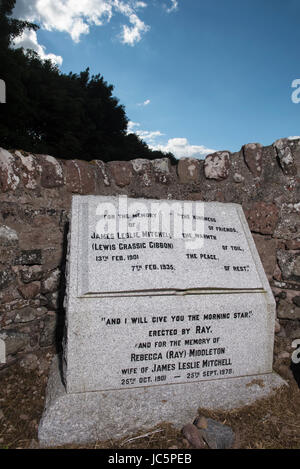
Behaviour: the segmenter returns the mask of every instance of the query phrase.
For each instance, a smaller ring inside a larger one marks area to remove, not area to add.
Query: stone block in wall
[[[294,159],[295,165],[297,170],[297,174],[300,175],[300,140],[299,138],[297,139],[289,139],[289,145],[292,151],[292,152]]]
[[[286,179],[286,178],[281,168],[278,160],[276,148],[272,145],[262,148],[262,159],[263,169],[261,177],[257,180],[262,184],[261,189],[261,199],[269,202],[274,201],[274,199],[283,195],[283,185],[290,181]]]
[[[300,339],[300,327],[296,328],[293,327],[289,334],[288,335],[288,336],[291,340]]]
[[[41,289],[41,282],[36,281],[24,285],[20,285],[19,284],[18,289],[24,299],[32,299],[36,297],[40,293]]]
[[[40,265],[43,263],[42,256],[42,250],[40,249],[34,249],[30,250],[23,250],[16,258],[14,262],[14,265]]]
[[[14,280],[13,283],[3,290],[0,289],[0,303],[4,305],[13,302],[13,301],[21,299],[21,295],[19,291],[17,290],[16,283]]]
[[[250,143],[243,146],[243,153],[245,162],[250,171],[253,175],[255,177],[260,177],[262,172],[263,157],[263,147],[261,144],[257,143]]]
[[[254,241],[262,262],[265,271],[269,281],[271,281],[276,267],[277,261],[276,251],[277,247],[277,241],[270,237],[260,235],[254,233],[253,235]]]
[[[187,195],[185,199],[187,200],[196,201],[201,201],[205,200],[203,198],[203,194],[200,192],[192,192]]]
[[[25,250],[42,249],[49,246],[60,245],[63,241],[63,234],[59,223],[60,219],[58,214],[51,216],[45,214],[39,213],[26,223],[19,224],[19,245],[21,249]],[[17,225],[15,225],[16,229]]]
[[[287,240],[285,244],[287,250],[300,250],[300,240],[296,240],[298,239],[294,240]]]
[[[0,339],[1,339],[5,342],[6,348],[6,355],[12,355],[22,350],[28,345],[29,341],[29,337],[25,334],[21,333],[16,330],[2,330],[0,333]]]
[[[297,290],[300,291],[300,286],[299,282],[297,283],[290,281],[283,281],[282,279],[279,281],[276,280],[274,275],[274,281],[273,283],[274,287],[278,288],[282,290],[283,289],[286,291],[293,290],[293,291]]]
[[[37,188],[40,181],[40,177],[42,172],[42,167],[39,163],[39,158],[34,155],[30,154],[26,152],[15,151],[15,155],[19,164],[20,170],[20,175],[23,185],[26,189],[30,189],[32,190]],[[45,179],[45,173],[44,176]]]
[[[62,165],[60,164],[59,160],[49,155],[37,155],[38,160],[41,167],[41,186],[45,188],[54,188],[63,186],[64,182],[64,177]]]
[[[5,247],[16,246],[18,243],[18,235],[16,231],[5,225],[0,225],[0,248]]]
[[[34,265],[30,266],[22,267],[19,268],[19,272],[20,278],[23,283],[28,283],[41,280],[43,276],[43,270],[41,266],[39,265]]]
[[[207,156],[204,163],[204,167],[205,177],[208,179],[213,179],[218,181],[223,180],[228,178],[230,169],[230,153],[226,151],[224,152],[217,152]]]
[[[16,161],[15,156],[6,150],[0,147],[0,189],[2,192],[13,191],[18,187],[20,183],[19,170]]]
[[[30,300],[22,298],[20,294],[19,297],[17,296],[11,301],[1,305],[0,307],[0,311],[4,312],[8,312],[13,311],[24,308],[28,306],[34,307],[38,307],[40,306],[40,302],[38,299],[34,299]]]
[[[13,272],[8,268],[8,269],[0,271],[0,290],[2,290],[6,288],[13,282],[15,277],[14,276]]]
[[[131,161],[134,173],[136,173],[140,180],[140,183],[142,186],[149,187],[151,186],[154,180],[154,176],[153,167],[150,161],[149,160],[140,158],[141,159],[135,159]]]
[[[277,255],[278,262],[282,275],[283,279],[296,282],[300,282],[300,253],[298,252],[290,251],[278,250]]]
[[[43,281],[42,284],[42,288],[41,290],[43,294],[48,293],[52,293],[58,290],[59,289],[60,277],[60,269],[56,269],[50,273]]]
[[[194,158],[181,158],[178,162],[177,167],[177,171],[180,183],[187,183],[196,182],[199,180],[200,170],[200,164],[198,160]]]
[[[27,306],[27,307],[19,309],[20,310],[13,311],[14,315],[14,322],[17,323],[27,323],[33,321],[38,318],[46,314],[47,313],[47,309],[43,307],[34,307]]]
[[[277,224],[279,215],[279,210],[275,204],[268,204],[264,202],[255,202],[249,209],[245,208],[244,209],[247,220],[251,231],[257,233],[269,235],[273,234]]]
[[[40,336],[39,345],[42,347],[46,347],[51,345],[55,343],[56,325],[57,321],[56,320],[56,313],[51,311],[49,311],[47,315],[43,320],[43,326],[42,331]]]
[[[281,319],[280,321],[284,330],[284,337],[288,338],[288,344],[292,344],[293,340],[298,339],[300,339],[300,326],[299,328],[300,323],[299,321],[295,321],[287,319]],[[293,349],[289,346],[288,345],[289,352],[285,352],[287,356],[284,358],[289,358],[288,362],[290,365],[291,361],[291,357],[293,352]]]
[[[291,147],[290,143],[292,142],[288,139],[280,139],[273,143],[276,150],[280,165],[284,174],[288,176],[296,176],[297,174],[297,169]]]
[[[32,207],[32,200],[30,200],[31,204],[25,204],[14,202],[10,203],[6,202],[2,203],[0,209],[0,226],[6,226],[17,233],[19,248],[27,251],[41,248],[61,242],[62,234],[61,220],[63,211],[59,209],[43,207],[40,206],[37,208]],[[4,229],[2,238],[4,243],[8,243],[7,229]],[[43,199],[40,203],[49,203],[49,201]],[[17,240],[14,245],[16,248]],[[0,240],[0,249],[2,248]],[[58,193],[56,198],[59,198]]]
[[[234,182],[238,184],[239,184],[245,181],[245,177],[241,175],[242,174],[236,172],[235,174],[234,172],[233,178]]]
[[[13,265],[16,257],[16,249],[14,248],[5,248],[0,246],[0,269],[3,268],[8,265]]]
[[[128,161],[112,161],[107,164],[108,168],[113,180],[117,186],[122,187],[128,186],[131,182],[133,177],[133,170],[132,163]]]
[[[155,177],[156,182],[160,183],[161,184],[167,184],[170,182],[171,168],[171,164],[169,158],[163,158],[159,159],[151,160],[151,163]]]
[[[74,193],[83,194],[81,195],[90,194],[95,194],[97,190],[96,171],[95,165],[92,164],[86,161],[78,160],[66,160],[63,161],[65,176],[66,186],[68,191]]]
[[[64,247],[61,238],[61,243],[56,246],[50,246],[43,249],[43,267],[45,271],[53,270],[61,266],[65,259]]]
[[[289,302],[285,300],[280,300],[279,304],[277,308],[277,317],[280,319],[296,320],[300,320],[300,308]]]
[[[300,307],[300,295],[296,295],[298,296],[293,297],[292,301],[294,302],[292,303],[298,307]]]
[[[103,161],[99,160],[94,160],[90,162],[95,166],[97,175],[97,180],[99,179],[98,175],[100,171],[100,173],[102,182],[103,181],[104,186],[110,186],[110,180],[107,172],[105,163]]]
[[[274,237],[281,239],[290,240],[297,240],[297,238],[300,238],[300,208],[299,204],[286,204],[282,206],[280,215],[279,220],[274,233]]]

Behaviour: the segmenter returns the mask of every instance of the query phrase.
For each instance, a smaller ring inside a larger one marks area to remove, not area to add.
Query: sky
[[[298,136],[300,119],[300,30],[299,26],[300,0],[17,0],[14,12],[15,17],[32,21],[41,26],[37,33],[31,31],[18,38],[15,45],[33,48],[43,57],[55,61],[63,73],[77,73],[89,67],[91,74],[101,74],[106,82],[114,86],[114,94],[124,106],[129,120],[128,130],[137,133],[151,148],[173,152],[177,158],[186,157],[204,158],[208,154],[218,150],[239,151],[243,144],[257,142],[268,146],[279,138]]]

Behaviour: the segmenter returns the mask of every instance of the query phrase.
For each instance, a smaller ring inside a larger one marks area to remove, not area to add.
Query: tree
[[[1,0],[0,5],[0,78],[6,82],[7,96],[7,105],[0,105],[0,146],[7,148],[17,148],[36,153],[46,153],[64,159],[78,158],[87,160],[100,159],[105,161],[116,160],[127,160],[135,158],[153,158],[169,156],[175,162],[172,154],[165,155],[161,152],[154,152],[135,134],[127,134],[128,120],[124,108],[113,95],[113,86],[106,83],[100,74],[90,76],[89,68],[78,74],[73,73],[63,74],[50,60],[42,60],[35,51],[24,52],[23,48],[15,49],[10,47],[12,41],[26,29],[38,30],[38,26],[29,22],[11,18],[15,0]]]
[[[39,29],[37,25],[29,22],[16,19],[10,17],[15,6],[16,0],[0,0],[0,37],[1,51],[2,51],[8,48],[11,41],[16,37],[22,34],[25,29],[31,29],[35,30]]]

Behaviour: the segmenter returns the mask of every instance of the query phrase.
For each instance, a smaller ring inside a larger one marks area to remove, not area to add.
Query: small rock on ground
[[[230,427],[212,419],[208,418],[207,421],[207,429],[201,429],[200,431],[203,438],[211,449],[228,449],[233,447],[235,437],[234,433]]]
[[[205,443],[202,438],[198,430],[195,425],[191,424],[188,424],[183,427],[182,432],[182,433],[184,437],[190,444],[193,448],[197,449],[201,449],[206,447]]]
[[[221,423],[210,418],[206,418],[203,416],[199,416],[195,419],[193,424],[188,424],[183,427],[182,433],[186,441],[194,448],[201,449],[209,447],[211,449],[227,449],[235,447],[235,435],[231,428]]]

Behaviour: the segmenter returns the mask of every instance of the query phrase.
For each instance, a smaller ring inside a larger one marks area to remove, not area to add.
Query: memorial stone
[[[54,361],[49,379],[45,409],[39,428],[39,442],[47,446],[76,442],[84,442],[124,436],[141,429],[147,429],[162,421],[167,421],[179,427],[194,417],[199,407],[214,409],[230,409],[251,403],[285,384],[272,370],[275,317],[275,302],[241,206],[235,204],[130,199],[126,197],[74,196],[72,202],[71,224],[67,265],[67,287],[65,299],[66,327],[63,357]]]

